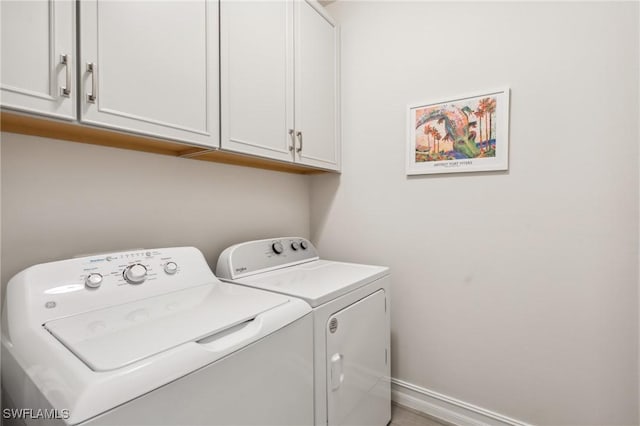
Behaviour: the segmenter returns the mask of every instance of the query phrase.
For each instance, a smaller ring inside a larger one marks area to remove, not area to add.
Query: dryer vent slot
[[[254,317],[229,328],[223,330],[210,335],[206,336],[199,340],[197,340],[197,343],[202,344],[207,344],[212,342],[223,338],[229,335],[237,332],[243,329],[252,323],[256,319]]]

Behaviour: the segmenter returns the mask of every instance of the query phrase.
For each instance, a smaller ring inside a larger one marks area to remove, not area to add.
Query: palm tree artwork
[[[416,162],[424,162],[479,158],[496,156],[496,137],[495,133],[497,100],[495,96],[482,96],[454,102],[438,104],[420,108],[415,111],[415,123],[416,135],[415,148]]]

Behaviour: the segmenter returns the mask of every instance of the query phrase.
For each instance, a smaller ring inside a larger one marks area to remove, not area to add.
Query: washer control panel
[[[223,251],[218,260],[216,274],[219,278],[232,279],[296,264],[303,263],[318,259],[318,254],[315,248],[307,239],[299,237],[284,237],[279,238],[251,241],[232,246]]]
[[[111,253],[105,256],[89,257],[83,269],[86,273],[84,284],[86,289],[93,290],[99,289],[105,281],[117,285],[139,285],[148,281],[152,282],[162,276],[177,276],[180,270],[179,263],[168,253],[164,253],[157,250],[147,250],[119,253]]]
[[[8,297],[29,297],[32,311],[41,321],[150,297],[205,284],[218,283],[202,253],[194,247],[177,247],[171,248],[126,251],[114,253],[91,255],[36,265],[26,269],[12,278]]]

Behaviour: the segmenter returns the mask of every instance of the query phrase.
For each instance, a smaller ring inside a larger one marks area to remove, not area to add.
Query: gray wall
[[[4,289],[9,278],[22,269],[34,264],[65,258],[78,254],[141,247],[197,246],[213,267],[222,249],[231,244],[251,239],[287,235],[309,236],[309,177],[212,163],[6,133],[2,133],[1,147],[2,221],[2,284]]]
[[[342,25],[343,174],[312,177],[312,237],[322,253],[339,259],[391,265],[393,276],[392,311],[392,373],[396,378],[534,424],[638,424],[638,3],[558,3],[362,2],[338,1],[327,8]],[[509,172],[405,177],[406,107],[409,103],[441,99],[508,86],[512,88]]]

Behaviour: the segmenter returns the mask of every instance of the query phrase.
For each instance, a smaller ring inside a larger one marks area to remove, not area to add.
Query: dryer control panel
[[[218,277],[226,279],[233,279],[303,263],[319,259],[317,250],[309,240],[299,237],[281,237],[277,238],[260,240],[246,242],[232,246],[224,250],[218,260],[216,271]]]

